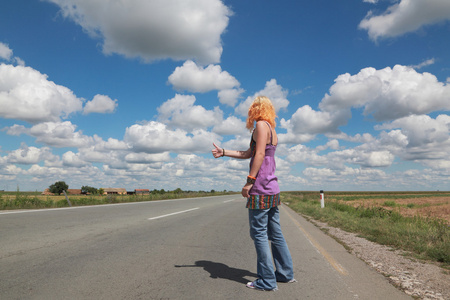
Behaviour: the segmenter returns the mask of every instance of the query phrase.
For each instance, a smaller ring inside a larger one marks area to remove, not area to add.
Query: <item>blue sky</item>
[[[214,159],[211,154],[213,141],[226,149],[247,150],[251,132],[245,129],[246,110],[255,95],[265,95],[272,99],[278,113],[277,128],[279,139],[276,161],[281,190],[450,190],[450,50],[450,2],[446,0],[262,1],[210,0],[33,0],[9,1],[0,2],[0,190],[39,191],[62,179],[73,189],[83,186],[161,189],[206,190],[240,190],[248,173],[248,160]]]

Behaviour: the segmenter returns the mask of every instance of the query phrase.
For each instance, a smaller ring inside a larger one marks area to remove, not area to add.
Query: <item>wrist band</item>
[[[225,150],[226,149],[222,148],[223,152],[222,157],[225,156]]]
[[[247,178],[247,183],[250,184],[254,184],[256,180],[256,178],[252,176],[248,175]]]

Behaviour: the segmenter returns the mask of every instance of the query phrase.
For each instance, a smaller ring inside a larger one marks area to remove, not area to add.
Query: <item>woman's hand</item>
[[[212,151],[212,153],[215,158],[222,157],[223,155],[223,149],[218,147],[214,142],[213,145],[215,147]]]
[[[241,193],[244,198],[248,198],[250,189],[252,188],[253,184],[251,184],[247,183],[242,189]]]

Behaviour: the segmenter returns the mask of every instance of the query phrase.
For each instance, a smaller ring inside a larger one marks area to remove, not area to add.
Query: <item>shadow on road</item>
[[[176,268],[187,267],[202,267],[206,271],[210,273],[210,278],[220,278],[235,281],[239,283],[246,283],[253,280],[247,279],[243,277],[249,276],[252,277],[257,277],[257,274],[251,272],[247,270],[240,269],[227,266],[226,264],[208,261],[201,260],[195,262],[195,265],[175,265]]]

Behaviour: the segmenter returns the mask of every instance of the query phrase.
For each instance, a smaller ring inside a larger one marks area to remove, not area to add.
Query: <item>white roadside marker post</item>
[[[65,190],[63,190],[63,192],[68,203],[69,207],[71,207],[72,206],[70,201],[67,195]]]
[[[324,203],[324,194],[323,190],[320,190],[320,198],[321,208],[324,208],[325,204]]]

